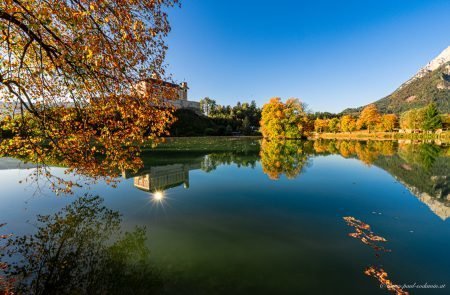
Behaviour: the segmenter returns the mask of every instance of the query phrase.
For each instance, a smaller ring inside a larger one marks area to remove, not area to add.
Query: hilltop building
[[[200,113],[200,103],[195,101],[188,101],[188,92],[189,88],[186,81],[179,84],[169,82],[159,79],[157,75],[152,75],[152,77],[145,79],[138,83],[136,88],[139,93],[146,93],[154,91],[157,89],[161,92],[165,100],[169,102],[177,109],[190,109]]]

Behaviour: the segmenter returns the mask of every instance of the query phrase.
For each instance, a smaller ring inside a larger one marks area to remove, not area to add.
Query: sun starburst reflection
[[[157,191],[152,194],[152,200],[155,202],[159,202],[159,203],[163,202],[164,198],[165,198],[164,193],[163,191]]]

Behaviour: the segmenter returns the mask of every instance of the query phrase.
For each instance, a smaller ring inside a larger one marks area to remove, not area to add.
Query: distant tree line
[[[345,115],[341,116],[337,114],[327,113],[312,113],[307,111],[307,106],[298,100],[293,98],[289,99],[284,103],[280,98],[273,98],[262,107],[261,132],[265,138],[279,139],[282,138],[300,138],[314,131],[319,133],[330,132],[336,133],[341,132],[349,132],[365,130],[369,133],[374,131],[389,132],[400,130],[404,132],[411,132],[424,131],[431,132],[443,128],[444,125],[442,119],[448,117],[448,115],[441,115],[434,104],[432,103],[422,108],[414,109],[401,114],[400,119],[394,114],[381,114],[374,103],[365,107],[358,116]]]
[[[170,128],[169,132],[171,136],[219,136],[242,135],[260,135],[259,129],[261,117],[261,109],[257,106],[255,101],[247,102],[237,102],[235,106],[227,105],[220,105],[213,99],[206,97],[200,100],[200,110],[203,116],[194,111],[189,109],[179,109],[175,111],[174,115],[177,119],[175,123]]]
[[[214,99],[206,97],[200,101],[201,112],[204,116],[195,115],[180,109],[175,115],[178,119],[170,132],[172,136],[227,135],[257,135],[261,134],[266,138],[302,138],[313,132],[322,133],[335,133],[344,132],[349,133],[364,130],[368,132],[392,132],[396,131],[405,132],[432,132],[447,126],[449,122],[449,114],[439,114],[436,105],[432,103],[424,107],[410,110],[403,113],[399,116],[395,114],[381,114],[375,104],[367,105],[359,115],[337,114],[326,112],[310,112],[306,104],[295,98],[291,98],[284,102],[279,98],[273,98],[260,109],[254,101],[241,103],[239,102],[234,106],[218,104]]]
[[[443,127],[443,122],[442,118],[437,109],[435,105],[431,103],[427,106],[422,108],[414,109],[408,111],[401,114],[400,119],[400,128],[407,130],[416,130],[433,131],[439,129]]]
[[[259,127],[259,122],[261,119],[261,109],[257,106],[255,101],[241,103],[239,100],[235,106],[223,105],[218,104],[215,100],[208,97],[200,100],[200,107],[203,114],[208,117],[211,118],[217,127],[215,128],[209,128],[209,130],[205,130],[206,135],[230,135],[234,134],[253,135],[258,133]]]
[[[434,131],[443,127],[442,115],[438,112],[435,104],[431,103],[424,107],[410,110],[401,114],[399,119],[396,114],[380,114],[375,104],[367,105],[358,116],[344,115],[342,116],[316,117],[314,121],[314,131],[321,133],[326,132],[351,132],[361,130],[367,130],[369,133],[373,131],[390,132],[400,129],[407,132],[424,131]]]

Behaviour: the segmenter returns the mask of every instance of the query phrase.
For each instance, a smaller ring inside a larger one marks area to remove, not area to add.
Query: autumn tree
[[[340,129],[340,122],[338,118],[333,118],[328,121],[328,127],[330,131],[335,133],[339,131]]]
[[[392,132],[397,125],[398,123],[398,119],[396,115],[394,114],[384,114],[386,115],[382,115],[380,119],[379,128],[382,131],[387,131]]]
[[[301,138],[303,134],[303,119],[305,116],[304,107],[298,99],[292,98],[283,103],[280,98],[272,98],[269,102],[262,107],[262,115],[260,123],[262,133],[265,138]]]
[[[377,108],[375,104],[371,104],[369,105],[363,109],[357,121],[357,125],[358,129],[367,128],[369,133],[370,133],[371,128],[373,129],[380,121],[380,115]]]
[[[328,122],[330,121],[327,119],[323,119],[317,118],[314,122],[314,130],[319,133],[328,131],[329,126]]]
[[[442,127],[442,121],[440,116],[434,104],[431,103],[427,106],[422,108],[412,109],[408,111],[401,114],[400,121],[400,127],[403,129],[408,129],[413,130],[417,129],[430,130],[434,130]]]
[[[314,131],[314,125],[315,121],[311,115],[312,114],[308,114],[303,117],[302,127],[303,125],[303,132],[306,136],[307,135]]]
[[[78,0],[8,0],[0,2],[0,93],[6,110],[2,110],[4,123],[3,127],[13,134],[12,139],[0,142],[0,153],[25,157],[34,162],[44,162],[48,159],[58,159],[61,164],[79,172],[95,175],[104,175],[113,171],[134,168],[142,163],[139,157],[140,145],[166,134],[167,127],[173,120],[171,108],[164,100],[165,90],[156,84],[143,92],[138,92],[135,86],[144,78],[156,73],[161,77],[165,76],[164,65],[166,46],[164,39],[170,30],[165,8],[177,5],[178,0],[163,0],[157,1],[135,0],[126,1]]]
[[[340,127],[342,132],[351,132],[355,130],[356,130],[356,121],[352,116],[348,115],[343,115],[340,121]]]
[[[417,109],[412,109],[401,114],[400,119],[400,127],[403,129],[412,130],[421,129],[424,121],[425,119],[425,109],[421,108]]]

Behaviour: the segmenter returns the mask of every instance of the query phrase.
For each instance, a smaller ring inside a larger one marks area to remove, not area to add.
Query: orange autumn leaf
[[[384,269],[372,266],[368,268],[363,272],[368,276],[371,276],[377,279],[378,279],[379,283],[385,288],[392,293],[398,295],[408,295],[409,293],[401,288],[401,287],[395,284],[390,280],[388,278],[388,274],[384,270]]]

